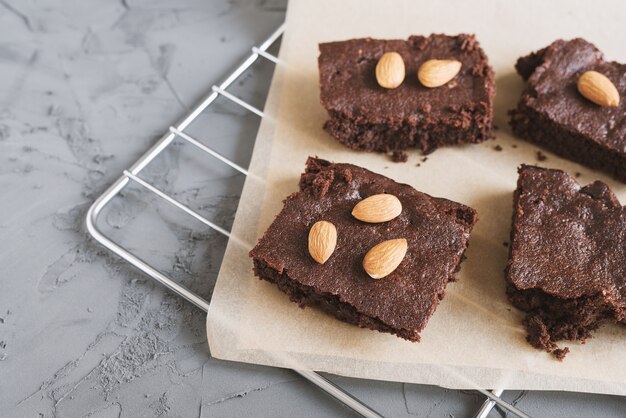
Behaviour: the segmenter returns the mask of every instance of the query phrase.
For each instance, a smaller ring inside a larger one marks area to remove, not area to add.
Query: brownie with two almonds
[[[516,68],[518,72],[528,83],[516,109],[511,112],[510,123],[515,134],[526,140],[537,144],[561,156],[592,168],[604,171],[626,183],[626,65],[605,60],[602,53],[592,44],[582,39],[574,39],[569,41],[558,40],[547,47],[517,60]],[[615,87],[622,100],[615,106],[601,106],[585,98],[576,88],[580,76],[587,71],[594,71],[606,76]]]
[[[426,155],[440,146],[481,142],[492,137],[493,101],[495,90],[494,76],[486,55],[473,35],[462,34],[455,36],[435,34],[428,36],[412,36],[405,40],[382,40],[366,38],[319,44],[320,54],[318,59],[322,106],[327,110],[329,117],[323,128],[348,148],[370,151],[397,152],[410,148],[420,148]],[[440,87],[429,88],[422,85],[417,76],[418,68],[425,62],[432,59],[460,61],[462,66],[459,73],[450,81]],[[399,87],[391,89],[382,88],[377,82],[375,73],[378,61],[385,52],[396,52],[401,56],[406,67],[406,77]],[[405,160],[396,156],[393,160]]]
[[[419,336],[444,295],[447,283],[455,280],[455,274],[459,269],[471,230],[477,219],[474,209],[446,199],[433,197],[355,165],[334,163],[318,158],[309,158],[300,180],[300,190],[286,198],[283,208],[249,255],[253,258],[255,275],[274,284],[300,306],[314,306],[346,322],[379,331],[391,333],[411,341],[419,341]],[[364,270],[362,262],[368,250],[383,241],[405,237],[409,247],[402,261],[394,271],[383,279],[373,279]],[[365,198],[379,194],[392,194],[398,198],[402,206],[400,214],[393,219],[382,223],[365,223],[352,216],[353,207]],[[307,250],[307,238],[312,226],[320,220],[334,224],[337,232],[336,248],[328,260],[321,264],[315,261]]]
[[[568,353],[568,348],[560,349],[555,342],[561,340],[585,340],[591,337],[592,332],[605,323],[626,323],[626,211],[606,184],[600,181],[581,187],[572,176],[560,170],[523,165],[519,170],[518,184],[515,193],[509,259],[506,270],[507,294],[512,304],[527,313],[524,323],[528,333],[527,339],[532,346],[554,353],[560,360]]]

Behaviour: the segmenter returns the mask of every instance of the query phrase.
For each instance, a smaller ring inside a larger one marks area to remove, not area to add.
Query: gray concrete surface
[[[350,416],[349,412],[290,371],[212,360],[207,348],[203,312],[172,295],[87,238],[83,218],[90,203],[155,140],[243,57],[249,46],[265,38],[284,18],[285,1],[117,0],[0,0],[0,293],[0,417],[31,417]],[[209,299],[225,240],[133,186],[103,214],[101,227],[138,254]],[[232,222],[242,178],[178,144],[141,174],[226,227]],[[476,392],[330,377],[387,416],[469,417],[483,401]],[[189,130],[243,165],[247,164],[258,122],[257,118],[222,100]],[[511,392],[503,396],[530,414],[538,416],[624,416],[625,398],[579,394]],[[256,69],[233,88],[261,108],[272,69],[269,64]],[[492,416],[505,415],[494,409]]]

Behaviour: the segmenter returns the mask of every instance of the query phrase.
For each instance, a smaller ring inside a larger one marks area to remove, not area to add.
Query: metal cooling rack
[[[134,182],[163,199],[172,205],[230,239],[230,232],[212,222],[143,179],[139,175],[153,160],[178,139],[191,144],[212,157],[247,176],[248,170],[231,161],[200,141],[185,133],[185,129],[220,96],[227,99],[260,117],[265,116],[262,111],[228,92],[228,88],[261,58],[280,65],[278,58],[266,51],[281,38],[285,28],[284,23],[260,45],[252,47],[250,55],[219,85],[214,85],[210,94],[175,126],[171,126],[168,132],[147,151],[114,182],[92,205],[87,212],[86,223],[88,231],[95,240],[158,282],[204,311],[208,312],[209,302],[182,286],[115,242],[97,227],[98,218],[103,209],[130,183]],[[382,417],[379,413],[316,372],[305,370],[293,370],[342,403],[361,415],[367,417]],[[476,390],[488,398],[474,416],[478,418],[485,418],[496,404],[505,409],[521,417],[528,417],[524,413],[500,398],[502,390],[489,391],[481,389]]]

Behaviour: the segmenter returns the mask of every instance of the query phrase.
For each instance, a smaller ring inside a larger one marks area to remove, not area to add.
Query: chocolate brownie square
[[[519,170],[518,186],[514,194],[514,206],[509,259],[506,270],[507,294],[512,304],[527,313],[524,324],[528,332],[527,340],[535,347],[547,350],[562,359],[569,349],[558,349],[556,342],[560,340],[585,340],[591,337],[591,332],[604,323],[615,322],[626,324],[626,209],[622,207],[607,185],[598,181],[582,188],[572,176],[562,171],[523,165]]]
[[[493,101],[495,90],[494,76],[486,56],[474,36],[463,34],[455,36],[434,34],[430,36],[412,36],[406,40],[381,40],[366,38],[320,44],[319,69],[322,106],[328,111],[329,119],[324,126],[325,130],[342,143],[353,149],[372,151],[389,152],[404,150],[412,147],[421,149],[426,155],[441,146],[481,142],[492,137]],[[429,88],[422,85],[417,76],[418,68],[425,62],[432,59],[461,61],[461,71],[449,82],[440,87]],[[378,61],[385,52],[397,52],[402,58],[406,68],[406,77],[399,87],[391,89],[382,88],[377,82],[375,73]]]
[[[516,109],[511,112],[510,123],[515,134],[526,140],[537,144],[561,156],[592,168],[604,171],[626,183],[626,65],[615,62],[605,61],[601,52],[592,44],[582,39],[575,39],[570,41],[558,40],[547,47],[517,60],[516,68],[518,72],[528,83]],[[580,76],[587,71],[595,71],[604,75],[613,83],[622,99],[617,106],[601,106],[585,98],[577,89],[577,83]]]
[[[292,194],[284,202],[284,207],[250,254],[253,259],[255,275],[274,284],[300,306],[315,306],[343,321],[383,332],[391,333],[411,341],[419,341],[419,335],[444,295],[447,282],[455,280],[454,273],[459,270],[471,230],[476,221],[476,212],[471,208],[445,199],[432,197],[383,176],[354,165],[333,163],[317,158],[309,158],[300,180],[300,191]],[[383,241],[405,238],[409,248],[402,261],[392,273],[381,279],[373,279],[364,271],[363,260],[370,249]],[[402,206],[401,212],[394,219],[380,223],[369,223],[358,220],[351,214],[355,205],[367,197],[380,194],[391,194],[398,198]],[[307,243],[310,230],[319,221],[326,221],[336,226],[336,249],[323,265],[314,260],[308,251]]]

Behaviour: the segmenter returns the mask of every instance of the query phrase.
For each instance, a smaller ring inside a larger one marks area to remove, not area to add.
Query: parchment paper
[[[287,27],[280,54],[281,64],[277,66],[251,163],[251,175],[246,182],[229,243],[206,321],[211,352],[217,358],[284,367],[309,369],[356,377],[438,385],[453,388],[489,388],[580,391],[626,395],[626,327],[606,326],[584,345],[568,342],[571,352],[563,363],[527,344],[521,322],[523,315],[506,301],[503,272],[508,254],[503,243],[509,240],[512,197],[519,163],[537,163],[537,147],[511,137],[505,112],[514,107],[524,84],[513,68],[516,58],[545,46],[557,38],[583,37],[599,46],[609,59],[626,61],[624,18],[626,2],[563,1],[384,1],[291,0],[288,7]],[[308,155],[360,165],[435,196],[446,197],[478,209],[480,220],[473,231],[458,282],[447,285],[447,294],[421,335],[421,343],[410,343],[394,336],[348,325],[312,308],[302,310],[274,286],[252,276],[252,263],[247,254],[281,208],[283,199],[295,190]],[[362,37],[405,38],[412,34],[429,34],[433,32],[452,34],[464,32],[476,33],[497,75],[496,113],[497,139],[483,144],[439,149],[423,163],[419,151],[410,152],[408,163],[394,163],[385,155],[355,152],[346,149],[321,129],[327,115],[319,103],[317,59],[319,42]],[[547,159],[539,164],[581,174],[579,181],[586,184],[596,179],[606,181],[625,203],[626,187],[613,179],[545,152]],[[499,152],[493,149],[496,144],[504,149]]]

